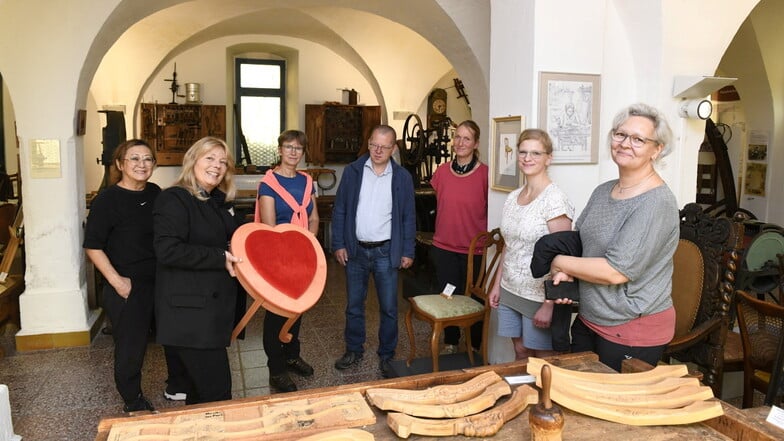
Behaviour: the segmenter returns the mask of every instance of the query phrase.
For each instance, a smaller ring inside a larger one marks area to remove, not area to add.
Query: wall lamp
[[[702,120],[706,120],[712,115],[712,104],[710,100],[704,99],[692,99],[690,100],[685,100],[680,103],[679,111],[679,115],[684,118],[698,118]]]

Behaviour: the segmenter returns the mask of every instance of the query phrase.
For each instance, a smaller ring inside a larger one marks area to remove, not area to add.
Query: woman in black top
[[[115,345],[114,377],[117,389],[125,402],[124,411],[155,410],[143,394],[141,388],[141,372],[153,316],[155,272],[155,258],[152,245],[153,241],[152,212],[154,201],[161,191],[158,185],[148,182],[155,165],[154,151],[142,140],[134,139],[122,144],[115,149],[110,172],[110,186],[103,190],[93,199],[86,225],[85,237],[83,245],[87,254],[106,281],[103,287],[103,304],[113,328],[112,334]]]
[[[157,280],[155,294],[156,338],[184,364],[189,382],[186,403],[191,404],[231,399],[231,376],[226,348],[230,343],[230,338],[238,309],[244,309],[245,292],[239,289],[233,266],[238,260],[228,250],[228,243],[237,226],[233,213],[232,201],[236,191],[233,181],[233,158],[231,150],[224,141],[210,136],[197,141],[185,154],[181,174],[173,186],[163,191],[157,199],[153,211],[154,247],[157,260]]]

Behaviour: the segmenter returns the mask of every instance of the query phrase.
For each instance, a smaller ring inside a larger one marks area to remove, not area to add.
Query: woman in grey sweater
[[[672,258],[679,238],[679,218],[676,198],[656,171],[654,164],[671,151],[670,141],[673,136],[667,122],[658,110],[645,104],[634,104],[620,112],[615,118],[608,136],[612,157],[618,168],[619,178],[599,185],[592,194],[585,209],[576,221],[575,227],[580,232],[583,248],[582,257],[559,255],[552,262],[554,280],[580,279],[580,295],[579,314],[572,327],[572,351],[594,351],[603,363],[620,371],[622,359],[634,357],[655,365],[674,334],[675,314],[671,298]],[[557,303],[569,303],[567,299]]]

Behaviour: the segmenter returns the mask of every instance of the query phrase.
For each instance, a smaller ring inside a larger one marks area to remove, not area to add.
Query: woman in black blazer
[[[185,154],[181,174],[173,186],[163,191],[156,200],[153,212],[154,246],[157,262],[157,282],[155,292],[155,311],[158,343],[166,346],[184,365],[190,385],[185,404],[191,404],[231,399],[231,376],[226,348],[229,344],[234,322],[240,296],[233,265],[238,259],[228,251],[228,243],[238,225],[233,215],[232,201],[236,191],[233,181],[233,155],[224,141],[210,136],[197,141]]]

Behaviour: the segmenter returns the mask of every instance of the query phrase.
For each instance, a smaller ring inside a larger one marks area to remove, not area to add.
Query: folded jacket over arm
[[[582,256],[582,246],[579,231],[560,231],[543,236],[536,242],[530,267],[533,277],[537,278],[542,277],[549,273],[552,261],[557,255]]]

